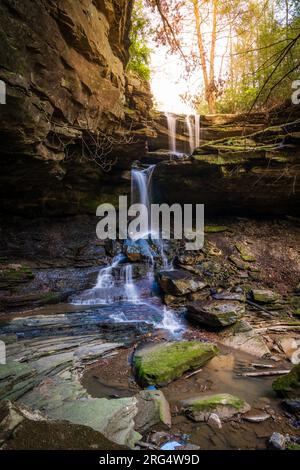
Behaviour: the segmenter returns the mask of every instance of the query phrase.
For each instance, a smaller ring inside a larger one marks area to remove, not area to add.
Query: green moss
[[[256,260],[255,256],[251,253],[250,249],[244,245],[240,243],[236,243],[236,248],[239,252],[242,259],[246,262],[252,262],[256,261]]]
[[[219,233],[224,232],[229,230],[228,227],[224,226],[212,225],[207,225],[204,230],[206,234],[207,233]]]
[[[297,364],[286,376],[281,376],[274,381],[272,385],[273,390],[281,397],[291,397],[300,396],[300,364]]]
[[[183,342],[166,343],[143,349],[142,351],[135,353],[134,364],[139,380],[143,383],[155,385],[161,385],[166,384],[179,377],[188,370],[200,367],[210,360],[218,353],[218,349],[214,344],[208,343],[201,343],[197,341]]]
[[[12,287],[20,283],[27,282],[34,279],[34,275],[29,268],[25,266],[12,265],[8,265],[0,268],[0,287],[5,288]]]
[[[218,395],[213,395],[193,402],[191,405],[192,410],[200,412],[212,411],[218,406],[223,405],[230,406],[238,410],[242,409],[245,405],[245,401],[237,397],[227,394],[216,394]]]
[[[292,443],[287,445],[287,450],[300,450],[300,444]]]

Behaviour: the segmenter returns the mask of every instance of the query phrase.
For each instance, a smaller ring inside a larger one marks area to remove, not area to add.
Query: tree
[[[144,4],[143,0],[135,0],[132,16],[132,24],[130,36],[131,41],[131,45],[129,50],[130,58],[127,69],[133,71],[143,79],[148,81],[150,78],[150,60],[151,50],[148,46],[148,42],[147,40],[150,33],[150,20],[146,15],[144,9]]]

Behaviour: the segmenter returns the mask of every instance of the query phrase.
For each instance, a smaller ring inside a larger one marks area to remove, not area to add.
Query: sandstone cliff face
[[[145,129],[151,102],[149,87],[132,76],[127,76],[125,71],[128,60],[130,22],[133,0],[2,0],[0,7],[1,26],[0,77],[7,85],[7,104],[0,107],[0,150],[2,173],[0,184],[4,210],[10,212],[70,214],[93,209],[100,202],[118,191],[123,192],[128,190],[128,176],[121,173],[119,168],[128,169],[137,151],[142,154],[145,150]],[[109,160],[118,161],[116,168],[108,178],[98,165],[103,155],[109,154]]]

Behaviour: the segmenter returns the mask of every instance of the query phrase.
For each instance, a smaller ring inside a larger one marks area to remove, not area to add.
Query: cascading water
[[[133,268],[131,264],[129,264],[125,266],[125,292],[126,298],[127,300],[131,300],[133,302],[138,302],[138,296],[136,288],[134,284],[133,277]]]
[[[183,329],[181,324],[177,321],[175,313],[163,306],[157,306],[158,298],[155,293],[155,278],[154,271],[156,259],[160,259],[164,270],[173,270],[164,251],[164,244],[162,238],[150,228],[148,232],[142,235],[140,240],[128,240],[124,243],[142,244],[147,254],[148,260],[147,274],[141,279],[134,281],[134,265],[128,262],[127,257],[121,253],[114,257],[110,265],[100,270],[95,287],[72,299],[71,303],[75,305],[86,305],[95,307],[100,306],[102,312],[107,312],[111,321],[118,322],[143,321],[155,323],[157,327],[166,329],[173,335],[179,334]],[[144,204],[151,215],[151,181],[155,165],[144,168],[132,168],[132,191],[131,202]]]
[[[199,148],[200,144],[200,128],[201,124],[200,119],[200,115],[195,114],[195,148]]]
[[[191,155],[194,151],[196,147],[197,149],[200,145],[200,116],[195,114],[194,117],[194,122],[192,122],[192,120],[191,116],[186,115],[186,123],[189,136],[189,141],[190,151]]]
[[[195,148],[194,135],[193,124],[192,124],[190,116],[187,115],[186,118],[186,122],[189,136],[189,140],[190,152],[192,154]]]
[[[177,121],[176,116],[170,113],[166,113],[167,122],[168,126],[169,144],[169,149],[171,153],[175,155],[177,154],[176,139],[176,133]]]

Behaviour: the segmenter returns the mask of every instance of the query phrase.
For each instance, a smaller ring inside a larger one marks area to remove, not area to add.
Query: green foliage
[[[150,80],[150,58],[151,50],[148,45],[147,39],[150,31],[150,22],[145,13],[144,8],[143,0],[136,0],[134,6],[132,17],[132,25],[130,37],[131,41],[131,45],[129,50],[130,54],[130,60],[127,68],[137,74],[141,78],[145,80]]]

